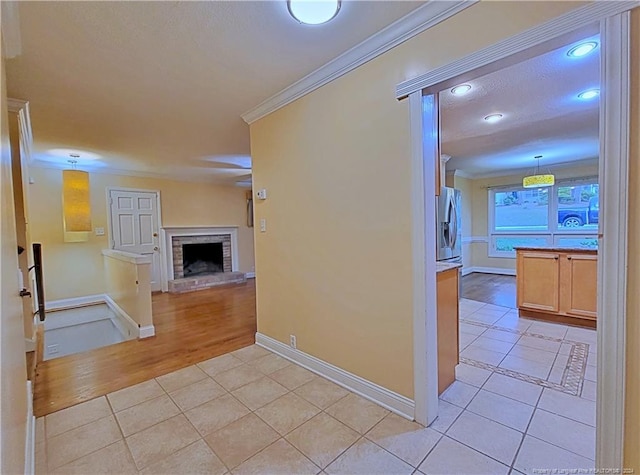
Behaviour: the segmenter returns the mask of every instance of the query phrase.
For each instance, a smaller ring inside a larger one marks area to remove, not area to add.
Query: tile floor
[[[350,474],[485,474],[532,473],[534,468],[593,468],[595,447],[595,331],[519,319],[515,310],[463,299],[460,306],[461,356],[456,382],[441,396],[439,418],[428,428],[410,422],[255,345],[145,382],[38,419],[36,423],[36,472],[75,474],[225,474],[301,474],[305,473]]]

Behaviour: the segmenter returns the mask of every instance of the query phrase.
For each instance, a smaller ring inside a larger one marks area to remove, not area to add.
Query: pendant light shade
[[[555,183],[555,176],[549,173],[547,174],[539,174],[539,160],[543,156],[539,155],[534,157],[537,161],[537,165],[533,175],[525,176],[523,179],[523,188],[536,188],[553,186]]]
[[[90,192],[89,181],[89,174],[85,171],[75,170],[63,170],[63,206],[64,228],[65,232],[88,232],[92,230],[91,223]]]
[[[533,188],[553,186],[555,183],[555,179],[554,175],[547,174],[545,175],[534,175],[528,176],[523,178],[523,188]]]

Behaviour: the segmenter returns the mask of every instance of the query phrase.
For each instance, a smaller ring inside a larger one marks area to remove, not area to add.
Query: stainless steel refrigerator
[[[459,190],[453,188],[445,187],[441,189],[441,193],[437,200],[437,261],[446,261],[461,262],[461,246],[462,242],[461,227],[461,195]]]

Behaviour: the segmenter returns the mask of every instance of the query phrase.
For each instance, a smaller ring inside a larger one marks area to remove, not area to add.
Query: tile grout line
[[[533,420],[536,411],[544,393],[544,388],[540,393],[538,397],[532,413],[528,423],[523,433],[523,436],[517,449],[514,455],[514,457],[510,466],[510,470],[518,470],[514,466],[523,444],[526,437],[527,437],[529,429]]]

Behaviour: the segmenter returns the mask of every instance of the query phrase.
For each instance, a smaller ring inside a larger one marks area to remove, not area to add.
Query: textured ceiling
[[[419,2],[344,1],[339,15],[327,25],[307,26],[295,22],[287,12],[286,1],[132,2],[21,2],[20,7],[22,55],[7,62],[9,97],[30,101],[36,159],[60,161],[47,155],[46,151],[53,148],[80,149],[100,154],[103,158],[84,168],[105,168],[178,177],[205,177],[232,182],[249,171],[249,132],[241,114],[423,4]]]
[[[447,164],[447,170],[461,170],[470,175],[479,176],[535,166],[534,155],[544,155],[539,164],[543,167],[590,159],[597,159],[599,142],[599,117],[598,100],[582,101],[576,97],[582,91],[599,87],[599,49],[581,58],[569,58],[566,53],[573,44],[465,83],[472,85],[472,90],[464,96],[455,96],[448,90],[440,93],[442,130],[442,152],[452,157]],[[504,119],[492,125],[482,119],[491,113],[503,113]]]

